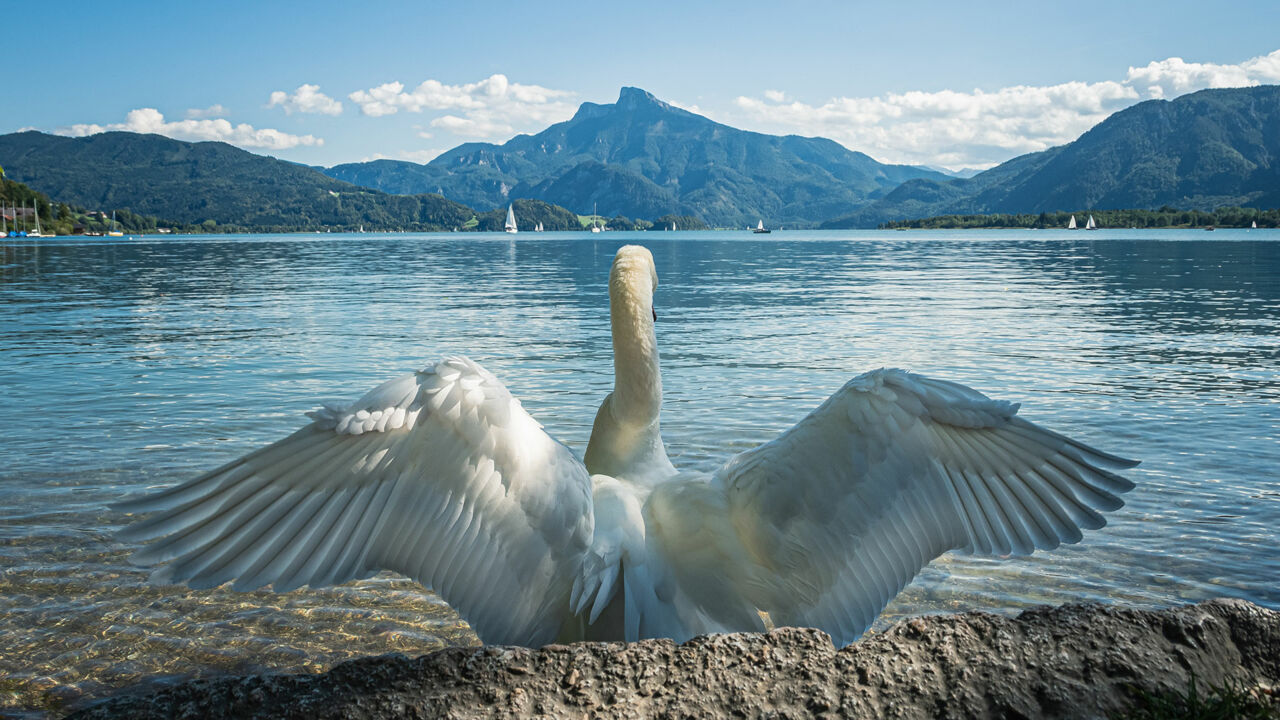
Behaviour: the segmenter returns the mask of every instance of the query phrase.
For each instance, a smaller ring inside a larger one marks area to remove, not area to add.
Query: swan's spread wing
[[[136,555],[142,563],[168,562],[156,578],[208,588],[233,580],[235,589],[246,590],[271,584],[278,590],[339,583],[384,569],[399,571],[438,591],[488,643],[539,645],[552,640],[567,612],[569,593],[592,534],[591,486],[584,466],[563,446],[551,439],[493,375],[465,358],[451,358],[423,371],[383,384],[348,408],[327,407],[313,414],[314,422],[291,436],[185,484],[123,504],[123,510],[157,512],[121,533],[126,540],[155,540]]]
[[[806,418],[772,442],[733,458],[714,478],[724,489],[729,521],[749,565],[740,572],[745,595],[780,625],[816,626],[828,632],[839,646],[856,639],[888,603],[928,561],[953,548],[984,554],[1023,554],[1081,540],[1081,528],[1095,529],[1105,524],[1100,512],[1121,507],[1118,495],[1134,486],[1108,469],[1135,465],[1016,418],[1017,405],[994,401],[967,387],[894,370],[879,370],[854,379]]]

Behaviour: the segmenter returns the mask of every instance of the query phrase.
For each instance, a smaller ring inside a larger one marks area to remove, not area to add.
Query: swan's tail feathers
[[[589,610],[588,623],[594,624],[601,613],[617,593],[621,566],[621,558],[605,558],[590,552],[583,563],[583,572],[574,582],[570,598],[570,607],[574,615],[580,615]]]

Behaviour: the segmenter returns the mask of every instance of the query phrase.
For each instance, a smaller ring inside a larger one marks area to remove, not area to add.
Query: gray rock
[[[394,655],[355,660],[316,675],[264,675],[191,681],[147,695],[121,695],[76,712],[73,718],[368,718],[577,717],[660,718],[746,717],[751,718],[851,717],[880,718],[1100,718],[1129,707],[1134,687],[1153,692],[1186,690],[1190,672],[1204,685],[1233,680],[1270,691],[1280,683],[1280,613],[1238,600],[1219,600],[1161,611],[1142,611],[1102,605],[1074,605],[1028,611],[1015,618],[979,613],[911,618],[837,652],[821,631],[787,628],[765,633],[699,637],[680,646],[665,640],[547,646],[536,650],[502,647],[447,649],[415,659]]]

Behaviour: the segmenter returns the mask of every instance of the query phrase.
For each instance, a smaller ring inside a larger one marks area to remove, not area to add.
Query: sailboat
[[[1076,219],[1074,215],[1072,215],[1067,226],[1067,229],[1072,230],[1078,229]]]
[[[1098,229],[1096,224],[1092,215],[1089,215],[1085,228],[1085,230],[1094,230]]]
[[[764,227],[762,219],[760,219],[756,227],[753,231],[753,233],[760,234],[767,234],[772,231]]]
[[[539,233],[544,231],[543,224],[540,220],[535,227],[535,232],[539,232]]]
[[[1256,220],[1253,220],[1251,225],[1251,229],[1257,229],[1257,224]]]
[[[12,227],[7,234],[8,237],[23,237],[27,234],[19,229],[18,212],[16,205],[11,205],[10,210],[13,223]]]
[[[33,201],[33,212],[35,219],[35,228],[34,232],[27,235],[30,237],[43,237],[39,222],[38,209],[34,200]]]
[[[593,202],[592,227],[591,225],[590,231],[593,233],[597,233],[601,232],[601,230],[597,223],[597,217],[596,213],[597,211],[596,206]]]
[[[116,220],[116,213],[113,209],[111,224],[106,234],[107,236],[114,237],[121,237],[125,234],[121,230],[117,229]]]
[[[508,211],[505,222],[504,231],[508,233],[517,233],[518,230],[513,209],[513,205],[509,204]]]
[[[671,224],[670,231],[676,231],[676,225],[673,221]]]

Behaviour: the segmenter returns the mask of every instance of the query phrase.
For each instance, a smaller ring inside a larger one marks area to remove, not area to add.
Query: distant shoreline
[[[912,229],[1062,229],[1066,230],[1115,229],[1159,229],[1206,230],[1219,229],[1263,229],[1280,227],[1280,209],[1264,209],[1222,206],[1210,211],[1186,210],[1165,206],[1158,209],[1127,209],[1099,210],[1093,209],[1032,213],[996,213],[950,214],[882,223],[877,227],[889,230]]]
[[[327,236],[387,236],[456,235],[469,238],[487,237],[502,238],[515,242],[535,240],[545,236],[563,237],[570,236],[600,240],[604,234],[573,231],[547,231],[540,233],[531,232],[514,235],[497,231],[469,231],[465,232],[403,230],[381,231],[336,231],[326,232],[304,231],[243,231],[191,233],[126,232],[123,236],[88,235],[84,234],[62,235],[44,235],[33,237],[0,237],[0,241],[29,241],[82,239],[93,241],[126,240],[140,238],[233,237],[242,236],[291,236],[304,237]],[[860,234],[910,231],[914,233],[940,231],[1035,231],[1077,233],[1073,230],[1057,227],[975,226],[941,226],[935,227],[856,228],[827,229],[811,228],[780,231],[761,237],[743,229],[712,228],[697,230],[678,230],[677,233],[720,234],[737,233],[748,237],[742,238],[762,242],[782,240],[789,236],[807,234],[856,233]],[[1210,228],[1190,226],[1155,226],[1151,227],[1102,227],[1097,229],[1106,232],[1169,231],[1205,231]],[[629,237],[640,236],[661,238],[670,231],[613,230],[607,234],[621,234]],[[1278,228],[1215,226],[1214,230],[1274,232]],[[1079,229],[1080,236],[1089,236],[1088,232]]]

